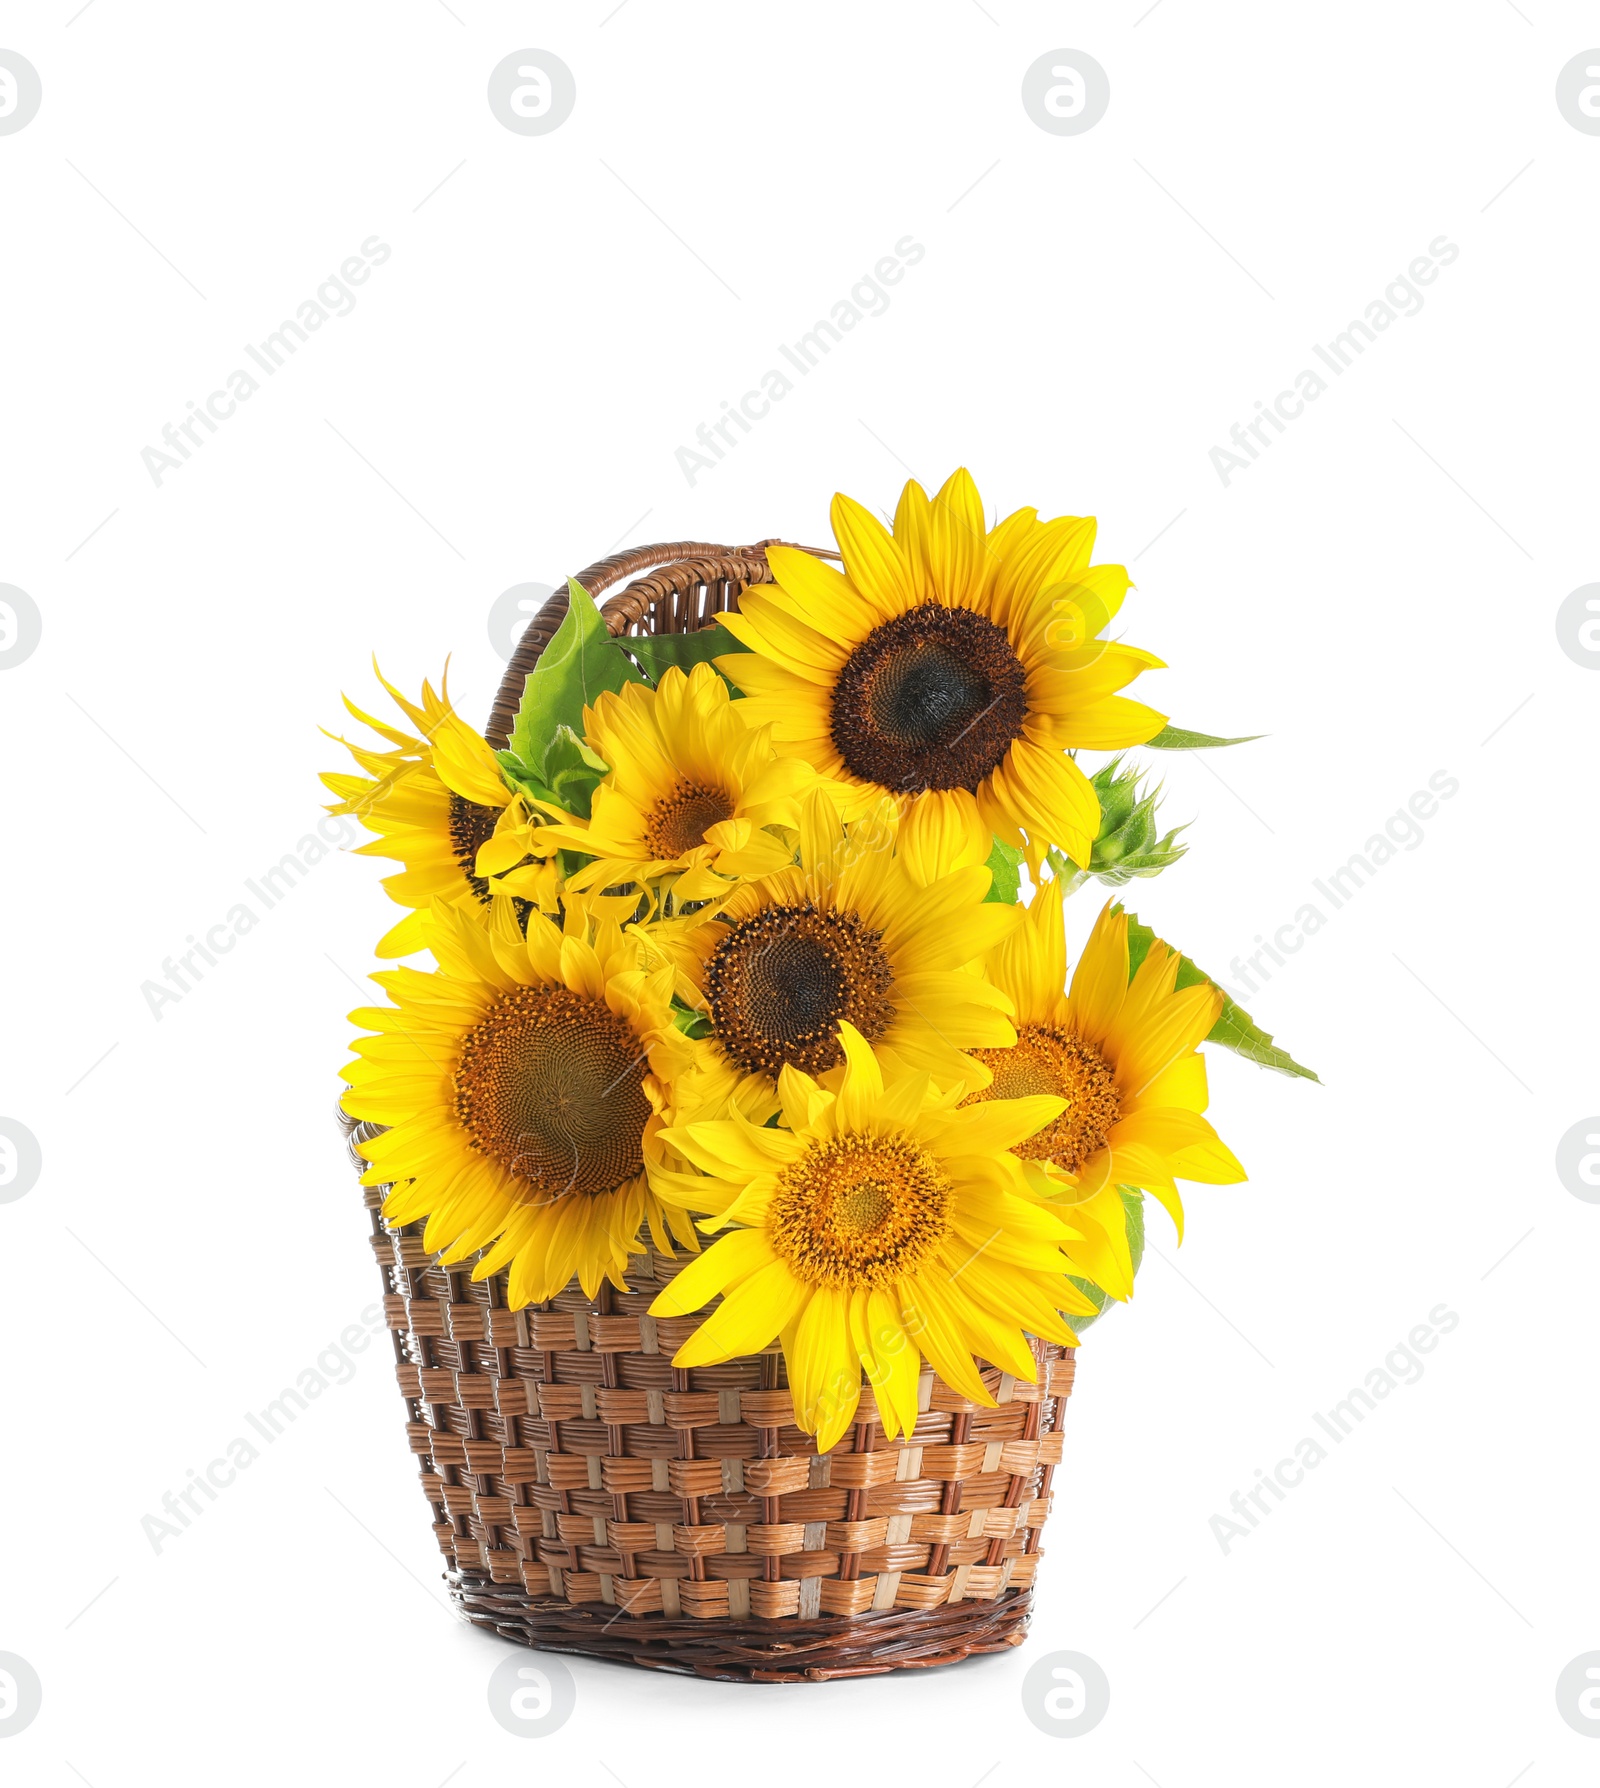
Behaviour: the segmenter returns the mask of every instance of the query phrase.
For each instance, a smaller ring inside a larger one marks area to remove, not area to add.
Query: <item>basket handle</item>
[[[576,575],[575,580],[595,598],[625,579],[635,579],[600,605],[610,632],[615,636],[643,623],[646,631],[657,633],[693,631],[712,623],[716,612],[737,609],[739,592],[751,584],[772,581],[765,548],[785,542],[766,540],[742,547],[690,540],[639,547],[604,557]],[[524,630],[502,679],[484,736],[495,749],[507,746],[528,677],[570,608],[566,589],[554,591]],[[721,597],[709,610],[702,608],[696,593],[688,603],[681,600],[702,586],[722,586]],[[804,548],[818,557],[839,558],[832,549]],[[634,574],[653,568],[650,576],[634,578]]]

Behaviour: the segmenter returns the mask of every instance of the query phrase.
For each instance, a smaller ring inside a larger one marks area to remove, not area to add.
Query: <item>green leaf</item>
[[[658,683],[666,669],[676,666],[687,675],[698,663],[711,663],[716,657],[750,650],[722,626],[714,625],[685,633],[626,636],[618,642],[639,664],[652,684]]]
[[[558,776],[580,770],[587,770],[600,777],[610,773],[610,767],[583,739],[571,726],[564,723],[557,727],[545,752],[544,767],[547,779],[553,783]]]
[[[1293,1077],[1319,1081],[1317,1073],[1299,1064],[1224,991],[1224,1003],[1221,1013],[1205,1040],[1229,1049],[1260,1065]],[[1144,961],[1154,937],[1153,931],[1130,913],[1128,931],[1130,979]],[[1185,956],[1181,957],[1175,984],[1180,988],[1203,982],[1220,985]]]
[[[593,598],[574,579],[568,579],[570,609],[528,678],[510,743],[512,752],[525,766],[543,766],[546,750],[563,724],[581,735],[584,707],[605,691],[644,681],[610,634]]]
[[[1066,1319],[1074,1332],[1081,1336],[1088,1327],[1099,1320],[1110,1300],[1107,1293],[1092,1281],[1074,1274],[1067,1274],[1068,1281],[1087,1297],[1096,1307],[1094,1313],[1086,1315],[1074,1313]]]
[[[1146,1238],[1144,1194],[1141,1189],[1118,1186],[1119,1195],[1123,1203],[1133,1272],[1136,1277],[1142,1263]]]
[[[992,850],[987,860],[987,866],[991,873],[991,886],[984,898],[986,902],[1014,904],[1018,901],[1020,885],[1020,866],[1024,853],[995,837]]]
[[[563,723],[557,727],[544,755],[544,781],[561,807],[585,818],[590,816],[593,793],[600,780],[610,772],[610,766],[589,747],[570,726]]]
[[[1225,993],[1223,1010],[1207,1039],[1233,1051],[1258,1064],[1293,1077],[1303,1078],[1320,1083],[1320,1077],[1313,1071],[1296,1062],[1288,1052],[1276,1044],[1270,1034],[1261,1029],[1252,1016]]]
[[[1255,741],[1267,735],[1250,735],[1233,738],[1214,736],[1167,725],[1157,735],[1144,743],[1150,748],[1166,750],[1185,750],[1224,747]]]

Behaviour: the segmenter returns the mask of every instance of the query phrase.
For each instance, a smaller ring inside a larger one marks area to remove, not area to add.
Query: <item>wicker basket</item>
[[[574,1284],[547,1304],[508,1310],[505,1273],[473,1284],[468,1263],[445,1269],[423,1251],[421,1223],[391,1229],[378,1214],[384,1188],[366,1189],[411,1440],[454,1599],[467,1619],[523,1644],[726,1680],[782,1682],[873,1674],[950,1662],[1022,1642],[1074,1364],[1071,1350],[1035,1340],[1036,1385],[984,1367],[995,1408],[972,1404],[923,1369],[919,1417],[912,1437],[886,1441],[869,1391],[852,1432],[824,1456],[796,1425],[778,1347],[712,1367],[674,1369],[671,1356],[701,1318],[652,1319],[648,1305],[682,1263],[648,1252],[638,1257],[625,1295],[607,1286],[592,1300]],[[680,542],[613,555],[579,576],[593,595],[625,582],[601,607],[613,633],[693,631],[735,606],[745,586],[772,580],[763,549]],[[486,734],[504,746],[527,674],[564,616],[567,598],[555,595],[530,625],[509,665]],[[351,1144],[375,1130],[354,1125]]]

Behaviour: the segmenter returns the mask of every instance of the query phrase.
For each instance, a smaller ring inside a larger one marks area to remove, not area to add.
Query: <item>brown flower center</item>
[[[1074,1174],[1104,1145],[1121,1114],[1121,1099],[1114,1071],[1100,1051],[1081,1038],[1046,1026],[1032,1025],[1020,1028],[1017,1044],[1009,1049],[977,1049],[971,1052],[992,1071],[992,1084],[966,1101],[1018,1098],[1041,1094],[1063,1097],[1069,1102],[1065,1111],[1034,1136],[1015,1146],[1015,1154],[1028,1159],[1047,1160]]]
[[[557,986],[519,987],[501,998],[466,1036],[454,1081],[456,1112],[473,1146],[527,1184],[526,1203],[547,1204],[569,1193],[593,1195],[612,1191],[642,1171],[642,1136],[652,1108],[643,1083],[649,1068],[640,1041],[627,1024],[602,1003]]]
[[[849,913],[802,906],[775,906],[735,925],[708,961],[705,983],[716,1037],[743,1070],[775,1076],[786,1063],[815,1076],[844,1059],[836,1028],[841,1020],[849,1020],[869,1041],[883,1034],[895,1017],[894,1007],[887,997],[894,975],[881,949],[880,934]]]
[[[838,676],[832,696],[831,738],[848,768],[864,780],[900,791],[976,789],[999,765],[1021,730],[1027,711],[1025,673],[1003,629],[975,611],[927,602],[875,628],[853,651]]]
[[[448,831],[452,852],[474,896],[486,906],[494,897],[488,881],[474,873],[478,849],[494,834],[502,810],[470,801],[452,790],[449,803]],[[514,897],[514,911],[518,922],[525,934],[533,903],[521,897]]]
[[[646,841],[653,858],[660,860],[674,860],[703,844],[706,832],[713,826],[733,816],[734,804],[727,792],[719,787],[685,781],[681,781],[672,793],[654,803],[646,819]]]
[[[450,795],[448,826],[452,852],[477,898],[487,904],[491,898],[488,882],[474,873],[478,849],[492,837],[500,817],[500,810],[471,801],[452,791]]]
[[[884,1284],[909,1275],[925,1264],[949,1231],[950,1184],[932,1156],[906,1139],[851,1134],[812,1144],[800,1158],[781,1171],[769,1210],[768,1233],[777,1253],[804,1282],[846,1288]]]

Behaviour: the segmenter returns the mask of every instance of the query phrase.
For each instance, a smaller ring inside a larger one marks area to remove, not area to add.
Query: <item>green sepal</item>
[[[1319,1075],[1298,1063],[1267,1034],[1241,1006],[1223,989],[1224,1001],[1222,1011],[1205,1039],[1237,1053],[1256,1064],[1292,1076],[1319,1082]],[[1130,913],[1128,928],[1129,966],[1130,980],[1144,961],[1154,937],[1153,931]],[[1181,956],[1175,984],[1179,989],[1202,982],[1221,986],[1187,957]]]
[[[1020,886],[1020,868],[1023,858],[1023,850],[1010,846],[996,836],[986,864],[991,874],[991,885],[984,897],[985,902],[1014,904],[1018,901]]]
[[[1088,865],[1080,866],[1053,847],[1046,857],[1064,892],[1073,893],[1092,877],[1110,886],[1123,886],[1135,878],[1150,878],[1180,859],[1188,847],[1175,842],[1184,825],[1159,836],[1155,816],[1161,793],[1159,786],[1142,793],[1139,785],[1142,772],[1139,768],[1124,769],[1120,755],[1097,771],[1090,779],[1099,801],[1101,820]]]

